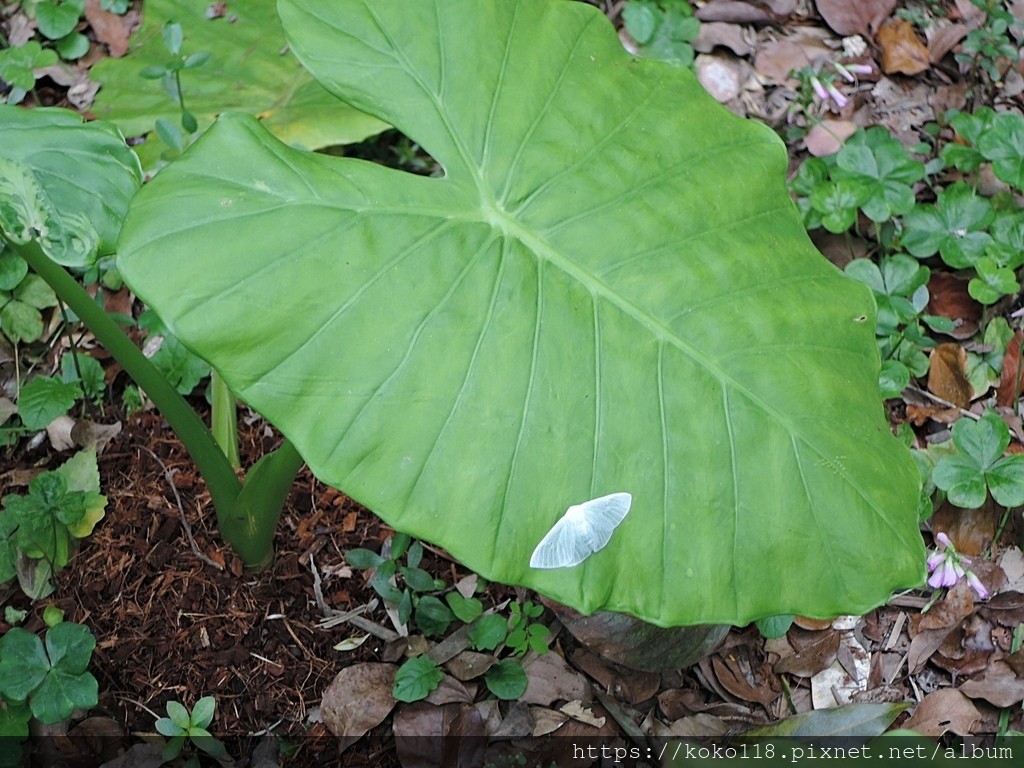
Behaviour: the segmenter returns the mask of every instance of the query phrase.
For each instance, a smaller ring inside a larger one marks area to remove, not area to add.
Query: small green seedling
[[[696,53],[691,43],[700,33],[700,21],[694,17],[692,8],[686,0],[628,0],[621,11],[625,29],[637,44],[637,51],[642,57],[672,62],[684,66],[692,66]]]
[[[532,621],[539,618],[543,612],[543,606],[527,601],[522,605],[513,602],[510,607],[510,618],[511,630],[506,640],[508,647],[512,649],[514,655],[521,657],[525,655],[527,651],[532,650],[537,653],[545,653],[549,650],[545,640],[550,633],[550,629],[546,625]]]
[[[443,590],[444,584],[419,567],[423,553],[423,545],[400,531],[392,538],[389,551],[382,547],[381,555],[365,548],[356,548],[345,553],[346,560],[351,566],[361,569],[376,569],[369,582],[371,587],[386,601],[398,607],[399,622],[407,624],[415,611],[416,624],[427,636],[443,634],[457,615],[437,598],[430,596],[419,596],[415,593]],[[395,582],[396,575],[402,576],[404,586],[400,589]],[[404,554],[407,560],[404,566],[399,562]]]
[[[992,87],[1001,85],[1007,71],[1020,57],[1019,49],[1010,33],[1010,28],[1015,26],[1020,27],[1020,23],[1007,8],[1003,0],[971,0],[972,4],[985,12],[985,20],[981,26],[970,31],[961,46],[961,51],[954,55],[956,61],[981,77],[982,73]]]
[[[99,477],[94,450],[77,454],[56,470],[42,473],[31,481],[28,495],[9,494],[3,497],[0,513],[0,583],[17,577],[22,589],[32,600],[44,597],[53,591],[51,576],[68,564],[79,540],[88,535],[103,516],[107,500],[99,491]]]
[[[180,51],[185,38],[181,25],[175,22],[168,22],[163,27],[163,42],[170,57],[165,64],[146,67],[140,73],[145,79],[161,79],[167,93],[180,107],[180,126],[190,135],[198,131],[198,124],[194,115],[187,109],[181,85],[181,71],[201,67],[210,59],[211,53],[204,51],[185,56]],[[189,142],[177,126],[167,120],[161,119],[156,121],[156,131],[161,139],[179,153],[184,151]]]
[[[191,713],[183,705],[176,701],[168,702],[166,708],[168,716],[157,720],[155,726],[159,733],[170,738],[162,750],[162,757],[165,763],[173,760],[180,755],[188,741],[199,750],[215,758],[220,758],[226,756],[226,747],[207,730],[214,717],[216,705],[214,697],[206,696],[197,701]],[[193,752],[185,762],[184,768],[199,768],[199,752]]]
[[[952,441],[960,453],[942,457],[936,464],[932,474],[935,485],[946,493],[950,503],[963,508],[981,508],[989,492],[997,503],[1006,508],[1016,507],[1024,504],[1024,455],[1002,456],[1010,441],[1009,428],[994,411],[988,409],[978,421],[966,418],[959,419],[952,429]]]

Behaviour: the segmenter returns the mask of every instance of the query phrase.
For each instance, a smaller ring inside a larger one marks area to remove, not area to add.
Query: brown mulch
[[[321,617],[314,596],[311,560],[321,574],[326,605],[342,611],[360,606],[373,597],[360,572],[345,580],[343,551],[362,545],[377,550],[391,532],[374,516],[332,488],[318,484],[304,468],[279,522],[275,562],[268,571],[248,574],[230,548],[218,538],[213,509],[201,478],[179,442],[158,414],[145,414],[128,419],[124,432],[99,458],[102,489],[108,500],[106,515],[59,577],[55,594],[32,608],[27,629],[42,629],[42,608],[51,602],[66,611],[66,619],[88,625],[98,642],[89,669],[99,681],[100,704],[91,714],[105,715],[123,726],[127,734],[154,733],[154,715],[165,716],[165,703],[174,699],[190,707],[202,696],[215,695],[218,709],[210,731],[225,740],[235,758],[249,753],[258,736],[271,730],[304,766],[337,756],[334,740],[321,723],[314,721],[322,692],[344,665],[379,658],[382,643],[371,638],[359,649],[341,654],[331,646],[358,632],[344,624],[327,630],[316,626]],[[382,728],[345,754],[349,765],[395,765]],[[243,452],[255,458],[273,446],[274,439],[262,436],[262,421],[242,435]],[[183,509],[199,551],[225,566],[222,571],[199,559],[191,548],[182,520]],[[164,471],[146,449],[161,457],[181,498],[181,510]],[[21,594],[10,603],[29,609]],[[444,561],[428,565],[434,573],[445,566]],[[129,736],[122,744],[138,742]]]

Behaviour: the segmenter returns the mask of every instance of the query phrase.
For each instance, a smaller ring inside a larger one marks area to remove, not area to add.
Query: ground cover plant
[[[333,749],[315,735],[332,732],[352,760],[385,765],[422,761],[422,733],[585,734],[644,749],[738,727],[750,736],[919,734],[929,750],[986,733],[997,747],[1022,729],[1016,659],[1024,633],[1016,613],[1024,480],[1020,452],[1021,129],[1017,8],[1002,2],[744,4],[631,1],[606,8],[630,57],[599,14],[579,3],[397,4],[391,9],[301,0],[245,6],[153,0],[108,11],[91,3],[55,3],[73,24],[59,50],[45,3],[15,4],[4,13],[0,90],[13,107],[3,112],[0,302],[3,443],[7,446],[0,564],[12,587],[1,632],[33,648],[62,617],[29,601],[46,593],[99,640],[89,665],[100,681],[97,708],[152,734],[133,759],[205,762],[254,750],[240,732],[275,731],[252,761],[306,760]],[[137,141],[138,162],[111,125],[52,110],[56,79],[89,66],[106,44],[97,110]],[[737,627],[693,627],[696,665],[682,670],[625,673],[608,658],[648,669],[674,631],[604,612],[585,619],[564,606],[625,611],[662,625],[726,622]],[[558,741],[489,745],[486,764],[559,764]],[[259,84],[261,69],[293,73],[312,102],[257,84],[229,115],[231,82]],[[722,103],[766,122],[790,143],[790,188],[783,188],[784,146],[765,128],[718,111],[690,73]],[[135,25],[142,10],[144,27],[123,59],[106,24]],[[303,148],[348,139],[391,123],[396,129],[358,147]],[[201,477],[150,411],[152,399],[193,455]],[[919,88],[944,107],[912,114]],[[19,736],[31,710],[7,698]],[[129,432],[93,431],[114,412]],[[242,570],[267,563],[276,532],[278,558],[264,574]]]

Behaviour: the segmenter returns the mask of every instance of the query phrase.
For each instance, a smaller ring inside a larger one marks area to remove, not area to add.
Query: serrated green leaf
[[[440,684],[443,674],[435,662],[425,655],[409,659],[401,665],[396,674],[392,694],[397,701],[411,702],[423,699]]]
[[[483,611],[483,605],[481,601],[475,598],[466,598],[457,592],[450,592],[445,595],[445,599],[455,616],[460,620],[467,624],[471,623],[481,615]]]
[[[80,387],[75,383],[68,383],[54,378],[38,377],[29,382],[22,387],[18,401],[19,415],[26,427],[31,430],[43,429],[57,417],[65,414],[82,395]]]
[[[55,306],[57,302],[54,292],[42,278],[35,274],[29,274],[21,281],[12,294],[14,299],[37,309],[43,309]]]
[[[40,338],[44,331],[41,313],[35,308],[16,300],[10,300],[3,304],[0,296],[0,329],[6,337],[12,341],[32,342]]]
[[[527,675],[520,663],[511,659],[504,659],[489,668],[485,675],[485,682],[489,691],[498,698],[504,700],[516,700],[525,693],[528,683]]]
[[[488,614],[477,619],[470,632],[469,638],[474,648],[478,650],[493,650],[506,640],[508,629],[507,619],[497,614]]]
[[[294,51],[338,96],[400,128],[444,168],[444,178],[425,178],[359,161],[289,150],[247,116],[229,113],[141,191],[126,224],[118,260],[124,280],[160,314],[187,346],[211,358],[233,391],[283,430],[319,477],[364,503],[396,528],[439,545],[487,578],[530,587],[583,611],[619,610],[659,624],[747,622],[763,615],[856,612],[885,601],[893,588],[923,581],[924,550],[917,527],[918,475],[904,447],[886,429],[880,404],[872,301],[867,289],[838,272],[812,248],[785,188],[786,148],[765,126],[736,118],[712,101],[689,71],[626,55],[606,17],[588,4],[531,0],[417,0],[368,5],[354,0],[283,0],[280,9]],[[633,494],[633,508],[606,547],[575,569],[531,570],[530,551],[570,505],[619,490]],[[761,563],[770,555],[803,564],[766,575]],[[764,365],[766,350],[786,365]]]
[[[430,637],[444,634],[455,619],[455,614],[440,600],[433,596],[424,596],[419,598],[414,611],[416,625],[426,636]]]

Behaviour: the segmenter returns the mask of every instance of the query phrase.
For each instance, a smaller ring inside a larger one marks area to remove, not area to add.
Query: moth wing
[[[530,559],[530,567],[540,569],[549,569],[575,566],[582,562],[594,551],[589,545],[589,527],[582,517],[574,513],[571,506],[568,512],[559,519],[537,545]]]
[[[598,551],[607,545],[615,529],[624,519],[630,508],[632,499],[630,493],[615,493],[588,501],[576,507],[584,519],[588,534],[588,542],[592,553]]]

